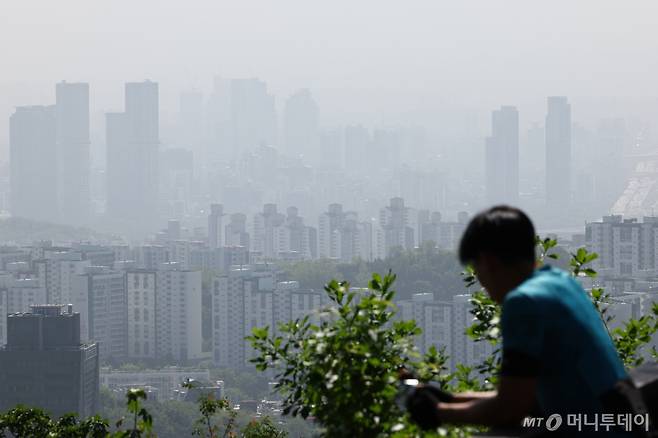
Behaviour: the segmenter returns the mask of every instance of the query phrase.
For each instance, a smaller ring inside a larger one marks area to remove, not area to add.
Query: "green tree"
[[[269,417],[266,417],[261,420],[252,419],[242,431],[242,438],[286,438],[289,434],[277,428]]]
[[[258,355],[252,360],[261,371],[274,367],[277,374],[276,388],[283,396],[284,414],[300,415],[304,418],[312,415],[323,427],[325,436],[373,436],[386,435],[404,425],[403,414],[395,404],[397,374],[400,367],[418,358],[413,346],[413,337],[420,332],[414,321],[393,321],[394,311],[392,302],[395,292],[391,289],[396,276],[390,273],[384,277],[374,273],[369,285],[371,292],[362,296],[350,291],[349,283],[332,280],[324,288],[334,305],[324,311],[319,325],[311,323],[308,317],[280,326],[281,336],[271,337],[267,327],[254,329],[250,341]]]
[[[130,388],[126,394],[126,406],[128,413],[132,415],[131,422],[132,427],[126,431],[119,430],[112,436],[115,438],[135,438],[144,436],[147,437],[153,436],[152,431],[153,423],[151,414],[143,407],[141,402],[147,399],[146,392],[140,388]],[[117,423],[117,427],[122,427],[125,418],[121,418]]]

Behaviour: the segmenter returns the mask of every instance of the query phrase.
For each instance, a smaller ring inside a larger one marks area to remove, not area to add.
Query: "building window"
[[[135,308],[134,311],[134,321],[139,321],[140,317],[139,309],[137,308]]]
[[[629,227],[622,227],[620,231],[620,241],[627,242],[627,241],[631,241],[633,228]]]
[[[633,271],[633,268],[631,263],[620,263],[620,274],[623,275],[632,275]]]
[[[622,245],[624,246],[620,246],[620,258],[623,259],[631,259],[633,254],[632,247],[631,245]]]

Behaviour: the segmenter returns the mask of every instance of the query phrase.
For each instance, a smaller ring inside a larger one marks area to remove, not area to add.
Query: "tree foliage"
[[[141,438],[161,436],[181,437],[194,435],[217,438],[235,438],[239,437],[262,438],[282,438],[288,436],[268,418],[260,419],[250,419],[241,429],[236,420],[237,412],[230,408],[227,400],[215,400],[210,396],[202,396],[197,404],[201,417],[194,428],[190,427],[168,431],[161,428],[162,436],[156,433],[154,418],[158,418],[161,425],[167,424],[166,420],[168,416],[173,416],[173,422],[179,422],[180,409],[187,403],[175,402],[174,409],[154,414],[146,407],[147,395],[142,389],[133,388],[127,391],[124,407],[124,415],[111,426],[108,420],[99,416],[94,416],[80,420],[76,415],[67,414],[58,419],[53,419],[43,410],[19,405],[0,416],[0,437],[27,438],[39,437],[58,438]],[[223,430],[218,425],[215,418],[219,412],[229,415],[223,417],[226,419]],[[166,403],[158,408],[168,407]],[[112,397],[105,393],[102,397]]]
[[[256,328],[249,339],[258,353],[253,361],[261,372],[273,366],[278,373],[276,388],[283,396],[284,414],[300,415],[305,418],[311,416],[316,418],[325,429],[326,436],[372,436],[383,435],[402,422],[402,413],[395,404],[397,373],[399,368],[413,359],[413,337],[420,332],[414,321],[395,321],[392,300],[395,293],[391,288],[396,277],[390,273],[383,277],[374,273],[369,285],[371,292],[361,296],[351,291],[347,282],[330,281],[325,289],[334,305],[324,310],[318,325],[312,323],[308,316],[280,326],[281,336],[270,336],[269,328]]]
[[[357,259],[349,263],[342,263],[335,260],[325,259],[282,265],[288,279],[300,281],[301,287],[321,290],[333,279],[342,279],[356,287],[366,287],[373,272],[386,272],[390,270],[396,273],[396,285],[397,297],[401,299],[409,298],[412,294],[421,291],[438,290],[442,298],[448,299],[460,289],[459,273],[461,269],[453,253],[437,248],[433,242],[425,242],[421,247],[410,250],[395,247],[386,259],[380,259],[369,262]]]

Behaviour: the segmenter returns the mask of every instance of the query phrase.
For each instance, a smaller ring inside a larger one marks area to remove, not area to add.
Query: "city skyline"
[[[303,88],[288,98],[284,112],[277,115],[266,83],[255,79],[217,79],[212,95],[182,92],[174,144],[163,141],[159,82],[125,82],[125,111],[105,113],[105,167],[91,164],[89,134],[89,83],[57,83],[55,106],[19,106],[11,118],[11,144],[16,154],[9,167],[16,184],[0,185],[0,209],[21,217],[71,225],[82,225],[126,235],[128,239],[143,238],[154,228],[170,219],[182,220],[190,226],[202,223],[209,203],[222,203],[235,213],[255,214],[261,204],[274,203],[297,208],[305,215],[317,216],[325,205],[339,201],[366,217],[374,217],[387,198],[401,197],[418,209],[436,210],[453,217],[462,210],[472,214],[488,204],[512,203],[530,210],[542,227],[570,227],[583,220],[595,220],[608,213],[625,189],[633,154],[641,155],[652,149],[640,138],[642,133],[621,118],[601,118],[596,127],[589,130],[573,119],[569,97],[547,97],[544,126],[535,124],[523,133],[519,126],[521,114],[515,106],[504,105],[491,113],[490,134],[466,141],[460,155],[436,146],[422,127],[369,128],[354,124],[326,129],[318,125],[319,108],[310,91]],[[28,212],[20,204],[51,205],[42,212]],[[52,197],[38,188],[41,177],[47,174]],[[22,124],[39,123],[45,127],[38,130],[21,129]],[[565,208],[576,208],[569,217],[554,214]],[[470,173],[459,172],[459,166],[468,166]],[[536,172],[533,181],[527,180],[533,167]],[[611,170],[615,178],[605,177],[605,169]],[[366,159],[372,164],[365,169],[360,164]],[[20,158],[32,147],[30,158]]]
[[[658,419],[654,408],[646,413],[635,390],[640,391],[650,409],[658,375],[658,194],[658,3],[653,0],[557,0],[541,3],[513,0],[308,1],[160,0],[14,0],[0,4],[0,340],[0,435],[156,435],[163,438],[190,436],[412,436],[443,424],[447,435],[508,434],[507,426],[547,426],[562,415],[567,436],[583,415],[615,412],[619,430]]]

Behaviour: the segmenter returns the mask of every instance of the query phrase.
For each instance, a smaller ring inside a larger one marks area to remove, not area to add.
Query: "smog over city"
[[[242,437],[429,436],[440,426],[455,436],[470,436],[481,423],[491,436],[522,436],[532,428],[560,428],[566,437],[582,433],[579,416],[628,413],[606,403],[616,382],[627,382],[638,394],[629,413],[636,429],[653,430],[658,414],[651,408],[658,392],[658,32],[658,4],[648,0],[628,2],[601,0],[534,2],[515,0],[306,1],[150,0],[6,0],[0,6],[0,432],[17,436],[238,436]],[[521,401],[526,387],[534,410],[515,409],[501,394]],[[614,423],[621,437],[633,427]],[[580,364],[573,374],[566,357]],[[497,435],[497,426],[515,426]]]

